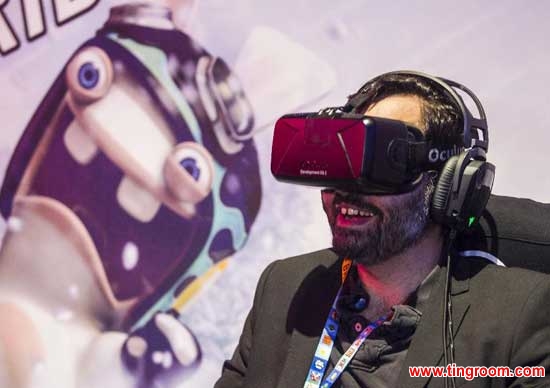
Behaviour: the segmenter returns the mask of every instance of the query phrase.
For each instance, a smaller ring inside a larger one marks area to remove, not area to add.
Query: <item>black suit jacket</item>
[[[340,285],[341,260],[330,250],[323,250],[284,260],[274,262],[267,267],[259,281],[252,308],[246,321],[240,341],[232,359],[224,364],[223,373],[215,388],[302,388],[329,310]],[[455,360],[458,366],[510,366],[543,365],[550,374],[550,277],[533,271],[498,267],[482,259],[461,258],[456,262],[452,282],[452,289]],[[412,341],[399,377],[398,386],[403,388],[444,387],[444,378],[409,378],[408,366],[430,366],[443,364],[442,329],[442,310],[445,271],[440,271],[428,303]],[[518,378],[514,379],[494,378],[477,378],[469,382],[462,378],[456,378],[457,386],[474,387],[550,387],[550,376],[543,379]]]

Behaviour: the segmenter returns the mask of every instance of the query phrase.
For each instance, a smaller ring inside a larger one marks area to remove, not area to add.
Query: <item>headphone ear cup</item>
[[[442,169],[435,188],[432,200],[431,211],[432,218],[436,223],[445,224],[447,210],[448,206],[449,196],[452,188],[452,184],[459,156],[453,156],[447,161]]]

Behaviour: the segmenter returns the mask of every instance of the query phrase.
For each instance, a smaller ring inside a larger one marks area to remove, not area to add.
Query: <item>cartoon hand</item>
[[[194,367],[199,363],[201,356],[200,348],[195,338],[186,326],[177,319],[177,313],[172,310],[166,313],[158,313],[145,326],[130,334],[123,347],[121,356],[126,367],[134,374],[138,376],[139,380],[146,384],[163,375],[175,373]]]

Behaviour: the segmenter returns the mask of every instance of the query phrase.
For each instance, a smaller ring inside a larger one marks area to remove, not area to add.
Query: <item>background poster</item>
[[[273,260],[326,247],[330,244],[329,232],[321,207],[319,190],[276,183],[269,172],[272,123],[280,114],[340,104],[365,81],[378,74],[396,69],[414,69],[456,80],[470,87],[482,101],[487,114],[491,139],[489,158],[497,167],[494,193],[549,202],[550,180],[544,168],[549,162],[547,148],[550,138],[546,125],[550,118],[548,84],[550,80],[549,61],[546,38],[550,32],[546,17],[550,11],[550,5],[543,2],[439,2],[434,0],[381,2],[352,0],[337,4],[325,0],[263,1],[241,0],[229,2],[172,0],[166,3],[172,10],[175,24],[209,53],[223,59],[238,77],[254,113],[253,138],[257,152],[257,167],[261,189],[260,205],[244,244],[233,253],[226,268],[188,302],[180,319],[190,328],[202,350],[202,360],[192,373],[185,374],[174,386],[211,387],[220,373],[222,361],[232,354],[251,303],[256,283],[263,268]],[[16,145],[33,114],[69,59],[108,20],[109,10],[122,2],[106,0],[53,1],[7,0],[1,2],[0,36],[3,48],[13,48],[0,58],[0,170],[3,175]],[[71,313],[65,311],[59,318],[61,326],[70,325]]]

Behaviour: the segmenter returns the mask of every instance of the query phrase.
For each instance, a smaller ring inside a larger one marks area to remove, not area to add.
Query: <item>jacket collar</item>
[[[291,337],[286,360],[281,371],[281,378],[277,386],[279,388],[295,386],[299,380],[301,385],[305,380],[328,314],[335,296],[340,286],[342,260],[338,259],[331,267],[317,267],[311,279],[306,278],[297,293],[295,299],[292,304],[296,306],[313,306],[304,311],[288,318],[294,322],[288,322],[287,329]],[[445,282],[445,267],[438,272],[427,305],[408,350],[406,358],[402,366],[398,383],[398,387],[409,388],[418,388],[423,387],[429,382],[429,378],[414,377],[410,378],[408,366],[427,366],[436,365],[443,360],[443,349],[441,340],[443,305],[443,297]],[[468,295],[471,269],[468,260],[457,260],[453,273],[451,288],[453,307],[453,330],[455,339],[470,306]]]
[[[442,325],[446,269],[442,268],[439,272],[437,281],[433,288],[427,307],[423,312],[422,317],[408,350],[406,358],[402,366],[398,382],[398,387],[415,388],[425,387],[429,381],[430,377],[409,377],[409,366],[435,366],[443,362]],[[469,291],[471,272],[469,260],[457,260],[454,265],[451,283],[451,289],[453,316],[453,337],[455,341],[470,306]]]

